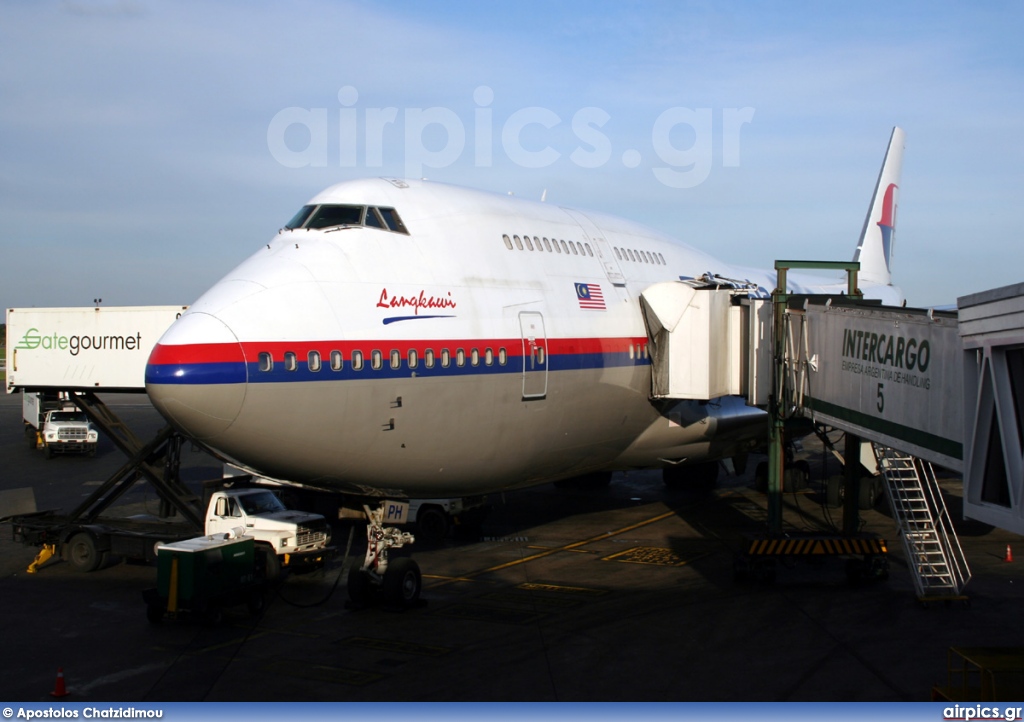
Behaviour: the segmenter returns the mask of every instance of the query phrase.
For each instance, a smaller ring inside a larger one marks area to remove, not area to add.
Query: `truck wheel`
[[[262,615],[266,608],[266,602],[264,594],[262,590],[257,589],[252,591],[249,595],[246,602],[247,609],[250,615],[258,617]]]
[[[363,607],[369,604],[373,590],[371,578],[368,573],[356,566],[351,568],[347,580],[347,590],[349,598],[355,607]]]
[[[417,530],[423,541],[432,545],[440,544],[446,536],[449,524],[447,515],[439,508],[434,506],[421,507],[417,513]]]
[[[166,611],[164,603],[162,602],[152,602],[148,604],[146,613],[147,619],[150,623],[156,625],[162,623],[165,612]]]
[[[99,568],[102,560],[102,556],[96,547],[96,542],[92,535],[87,532],[80,532],[72,536],[66,546],[67,552],[67,560],[76,571],[87,573],[92,572]]]
[[[416,562],[407,557],[401,557],[389,562],[383,581],[383,589],[386,601],[404,608],[414,605],[419,598],[422,584],[420,569]]]
[[[263,557],[263,563],[264,577],[266,582],[271,583],[276,582],[281,576],[281,563],[279,557],[275,554],[274,550],[270,545],[261,543],[256,545],[256,553]]]

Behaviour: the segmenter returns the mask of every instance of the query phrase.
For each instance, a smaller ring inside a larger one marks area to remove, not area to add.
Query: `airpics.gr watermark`
[[[392,152],[397,147],[403,151],[406,177],[421,178],[425,169],[446,168],[461,160],[468,151],[476,168],[492,167],[497,143],[507,159],[521,167],[533,169],[547,168],[566,156],[574,165],[592,170],[617,160],[611,139],[602,130],[612,117],[600,107],[579,108],[568,121],[550,109],[535,106],[518,109],[502,121],[493,118],[494,91],[485,85],[475,88],[473,119],[468,124],[451,108],[359,108],[357,88],[348,85],[338,90],[339,109],[288,107],[275,114],[267,128],[268,149],[277,162],[289,168],[328,167],[331,136],[338,138],[338,165],[343,168],[356,168],[360,157],[365,168],[383,167],[385,143]],[[717,120],[711,108],[670,107],[654,118],[651,130],[651,146],[660,163],[650,169],[657,180],[667,186],[680,189],[696,187],[709,177],[714,163],[713,144],[716,128],[721,138],[721,167],[737,167],[740,163],[740,138],[742,126],[753,121],[754,111],[752,107],[722,109]],[[638,168],[644,160],[641,151],[631,148],[618,152],[617,159],[626,168]],[[296,125],[306,129],[305,148],[293,148],[286,137]],[[568,122],[572,136],[561,151],[550,144],[565,138],[563,124]],[[443,137],[443,146],[428,148],[428,137],[433,141]],[[678,147],[679,137],[693,138],[689,147]],[[549,142],[541,148],[536,140],[538,133]],[[524,135],[529,135],[531,148],[524,147]]]
[[[1018,706],[998,707],[994,706],[954,704],[956,705],[943,708],[943,720],[967,721],[972,720],[988,720],[992,721],[1001,720],[1007,722],[1016,722],[1021,720],[1022,707]]]

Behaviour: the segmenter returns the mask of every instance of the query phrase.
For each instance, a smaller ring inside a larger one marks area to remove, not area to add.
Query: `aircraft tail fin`
[[[853,260],[862,263],[859,277],[862,282],[891,285],[891,261],[896,223],[899,188],[905,140],[905,133],[900,127],[894,127]]]

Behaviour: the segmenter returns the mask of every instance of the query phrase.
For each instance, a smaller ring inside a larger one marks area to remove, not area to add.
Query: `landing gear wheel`
[[[431,545],[437,545],[443,542],[448,532],[449,522],[447,515],[439,508],[434,506],[421,507],[417,513],[417,537],[422,541]]]
[[[843,483],[843,477],[840,475],[835,475],[828,478],[826,482],[826,505],[832,508],[838,508],[843,505],[845,493],[845,487]]]
[[[384,575],[383,582],[383,590],[386,602],[405,608],[414,605],[419,599],[422,585],[421,572],[416,562],[406,556],[390,561]]]
[[[756,490],[763,493],[767,492],[768,486],[768,463],[763,461],[757,464],[754,475],[755,487]]]
[[[357,607],[363,607],[370,603],[372,597],[373,589],[372,581],[368,573],[357,567],[353,567],[349,573],[347,581],[347,590],[349,598],[353,605]]]
[[[67,560],[76,571],[87,573],[92,572],[99,568],[104,556],[97,550],[95,540],[92,535],[87,532],[80,532],[71,537],[67,545]]]
[[[860,481],[859,497],[858,501],[860,510],[868,510],[873,508],[877,499],[875,479],[868,477],[863,477]]]

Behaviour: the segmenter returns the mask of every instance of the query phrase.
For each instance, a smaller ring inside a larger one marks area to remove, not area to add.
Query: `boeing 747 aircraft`
[[[616,469],[663,468],[669,481],[689,472],[706,477],[717,473],[717,460],[743,454],[765,438],[766,414],[735,396],[707,399],[663,398],[652,393],[652,352],[641,295],[655,284],[730,285],[744,294],[766,297],[775,286],[775,273],[734,266],[652,229],[608,215],[422,181],[380,178],[339,183],[314,196],[274,237],[198,299],[164,335],[149,358],[146,391],[160,412],[176,427],[232,463],[261,476],[309,486],[368,495],[424,498],[483,494]],[[890,264],[904,133],[895,127],[855,255],[865,296],[897,304],[903,296],[891,283]],[[837,294],[845,288],[838,280],[790,274],[792,292]]]
[[[726,314],[741,297],[768,297],[777,274],[734,266],[647,227],[614,217],[423,181],[380,178],[340,183],[314,196],[273,238],[197,300],[164,334],[150,356],[146,373],[147,392],[158,410],[178,429],[239,468],[283,483],[392,499],[472,496],[587,475],[608,479],[613,470],[662,468],[667,484],[716,478],[720,459],[743,456],[767,438],[767,415],[721,381],[728,359],[716,357],[718,345],[674,347],[665,337],[691,309],[710,309],[708,289],[728,288]],[[890,265],[904,135],[898,127],[893,132],[854,258],[861,262],[860,289],[869,297],[898,304],[902,293],[891,285]],[[383,502],[376,511],[365,505],[368,541],[364,564],[351,569],[347,588],[352,601],[363,605],[377,586],[394,602],[406,606],[420,597],[419,567],[407,556],[388,563],[388,550],[412,542],[412,535],[383,525],[394,506]],[[842,293],[841,282],[790,275],[789,290],[799,293]],[[678,376],[700,388],[678,391]]]

